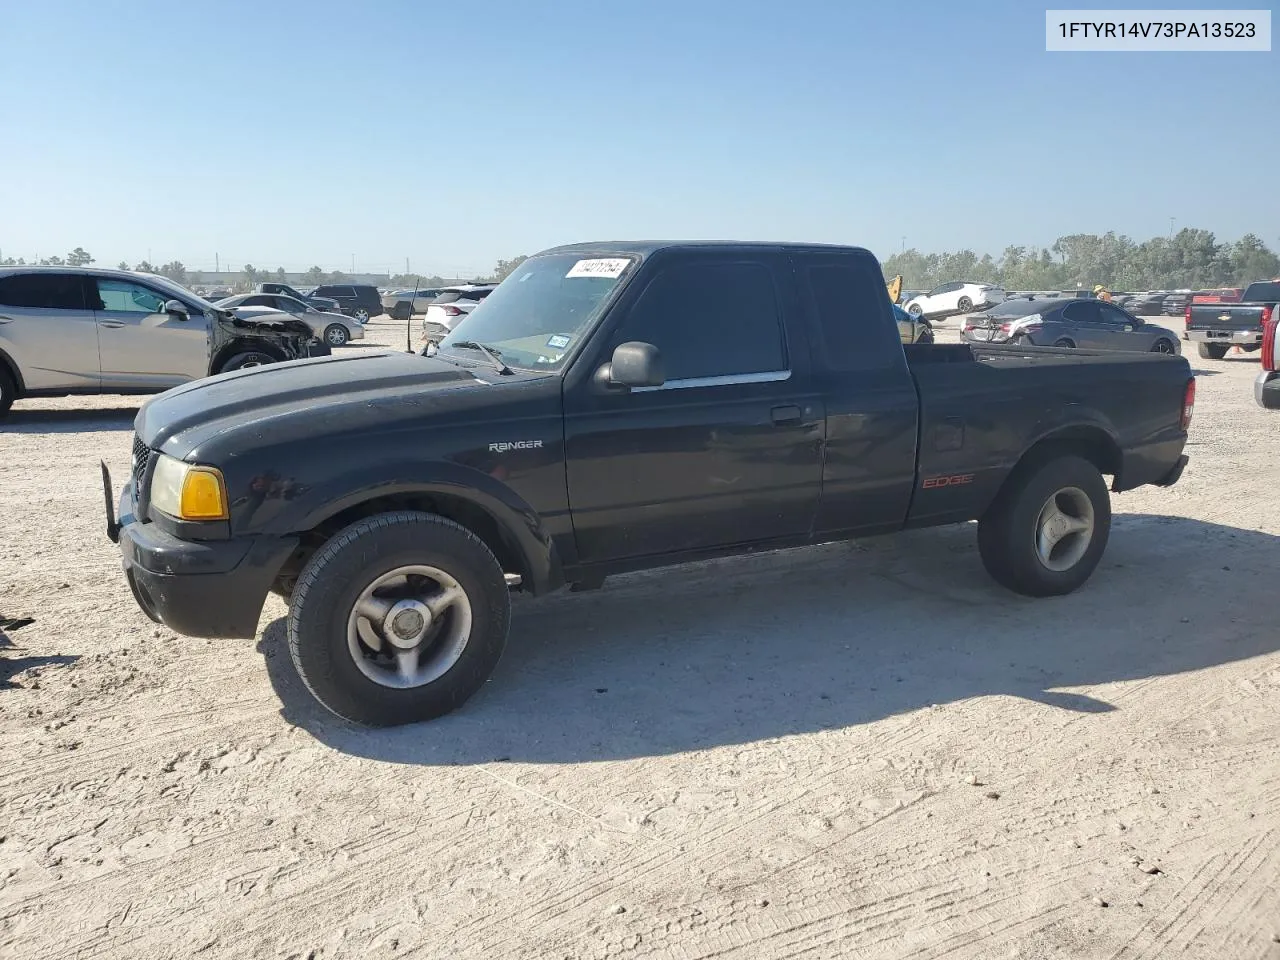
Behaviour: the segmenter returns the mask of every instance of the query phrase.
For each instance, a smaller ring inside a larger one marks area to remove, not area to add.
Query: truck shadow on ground
[[[129,429],[138,414],[138,406],[89,409],[12,409],[0,424],[0,432],[13,433],[84,433],[123,430]]]
[[[407,764],[472,764],[498,760],[571,763],[661,755],[855,725],[980,696],[1013,696],[1080,713],[1124,709],[1109,698],[1068,689],[1187,672],[1280,649],[1280,635],[1261,603],[1222,604],[1221,597],[1265,597],[1280,560],[1280,537],[1178,517],[1119,515],[1103,564],[1083,590],[1064,598],[1033,600],[1011,595],[990,582],[980,564],[971,525],[641,573],[611,581],[600,592],[516,599],[508,651],[492,679],[463,709],[431,723],[384,730],[357,729],[332,717],[311,699],[294,672],[284,640],[284,620],[271,623],[259,646],[287,719],[335,749],[357,756]]]

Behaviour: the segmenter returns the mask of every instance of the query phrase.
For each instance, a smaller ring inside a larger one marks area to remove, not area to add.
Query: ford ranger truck
[[[1111,494],[1179,480],[1196,384],[1183,357],[1011,346],[903,345],[876,257],[862,248],[770,243],[626,243],[566,245],[529,258],[427,355],[389,351],[311,360],[224,375],[169,391],[143,405],[136,419],[132,469],[117,502],[103,464],[109,535],[119,543],[126,581],[145,614],[184,635],[253,638],[269,591],[288,601],[288,651],[307,688],[335,715],[366,725],[390,725],[431,719],[461,706],[491,675],[507,640],[511,593],[597,588],[609,575],[691,561],[976,520],[980,558],[997,585],[1034,598],[1067,594],[1084,584],[1100,561],[1111,530]]]
[[[1275,316],[1280,305],[1280,279],[1252,283],[1246,288],[1239,301],[1234,303],[1191,303],[1186,307],[1184,339],[1197,343],[1200,358],[1221,360],[1234,345],[1248,352],[1260,350],[1266,323]]]

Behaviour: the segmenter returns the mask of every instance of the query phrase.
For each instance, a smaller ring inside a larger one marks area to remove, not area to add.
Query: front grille
[[[140,489],[149,464],[151,452],[145,443],[135,435],[133,443],[131,475]]]

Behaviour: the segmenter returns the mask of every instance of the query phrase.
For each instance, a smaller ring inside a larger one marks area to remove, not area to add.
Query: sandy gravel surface
[[[294,676],[283,642],[283,604],[269,600],[258,642],[189,640],[155,626],[134,606],[104,531],[97,458],[124,477],[136,400],[116,397],[22,402],[0,427],[0,616],[34,616],[0,664],[0,952],[4,958],[314,957],[745,958],[1280,958],[1280,650],[1275,581],[1280,567],[1280,418],[1253,405],[1254,360],[1202,361],[1190,466],[1179,486],[1120,495],[1110,548],[1092,583],[1072,597],[1034,602],[1004,593],[985,577],[968,526],[621,577],[599,592],[516,602],[509,652],[490,684],[459,713],[429,725],[374,733],[345,728],[313,705]],[[400,344],[400,327],[374,323],[374,337]]]

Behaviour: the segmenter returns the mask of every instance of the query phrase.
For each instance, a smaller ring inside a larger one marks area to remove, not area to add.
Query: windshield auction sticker
[[[565,278],[586,277],[618,278],[626,268],[629,262],[627,258],[611,258],[607,259],[586,259],[577,261],[567,273]]]
[[[1110,10],[1092,9],[1088,10],[1046,10],[1046,50],[1078,52],[1139,52],[1162,51],[1195,52],[1271,52],[1271,10]]]

